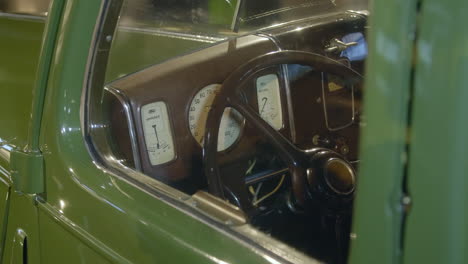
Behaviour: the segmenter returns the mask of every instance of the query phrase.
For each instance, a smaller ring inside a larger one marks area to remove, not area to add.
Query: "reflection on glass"
[[[342,129],[352,124],[354,120],[354,88],[345,85],[342,79],[334,75],[330,74],[322,73],[322,93],[326,127],[332,131]]]

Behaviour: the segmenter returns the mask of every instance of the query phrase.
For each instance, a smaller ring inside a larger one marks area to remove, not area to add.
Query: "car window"
[[[112,46],[109,65],[106,79],[110,81],[116,78],[141,69],[145,67],[218,42],[226,40],[229,36],[234,35],[230,29],[231,18],[236,4],[229,1],[181,1],[175,6],[172,1],[162,0],[138,0],[134,1],[124,1],[119,22]]]
[[[230,0],[226,1],[192,0],[181,1],[175,6],[171,0],[136,0],[132,1],[124,1],[118,26],[112,45],[110,60],[105,78],[109,81],[148,66],[188,52],[255,31],[264,28],[309,17],[314,15],[318,16],[330,13],[351,10],[366,10],[368,0],[297,0],[260,2],[256,1],[242,1]]]
[[[240,30],[252,30],[279,24],[312,16],[320,16],[329,13],[350,10],[367,10],[367,0],[276,0],[267,2],[257,1],[242,1],[239,12],[237,17]]]
[[[156,181],[194,201],[193,206],[244,236],[276,250],[290,250],[302,258],[341,263],[346,260],[350,234],[351,215],[358,174],[360,129],[363,125],[362,110],[364,64],[367,54],[366,30],[367,20],[367,1],[292,0],[263,2],[249,1],[182,1],[176,5],[164,0],[124,1],[114,32],[106,36],[103,51],[108,51],[102,85],[92,86],[88,103],[89,115],[87,129],[100,131],[90,135],[105,167],[141,172],[146,179]]]

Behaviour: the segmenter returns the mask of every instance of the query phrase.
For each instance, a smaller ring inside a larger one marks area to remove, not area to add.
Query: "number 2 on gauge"
[[[271,125],[274,129],[279,130],[282,128],[283,124],[282,107],[281,103],[279,82],[278,78],[276,74],[269,74],[257,78],[256,85],[257,90],[258,108],[259,113],[262,118]]]

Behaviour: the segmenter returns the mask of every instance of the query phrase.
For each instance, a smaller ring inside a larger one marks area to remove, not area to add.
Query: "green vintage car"
[[[0,4],[0,263],[382,263],[468,263],[466,226],[468,126],[466,82],[468,35],[460,26],[465,24],[468,5],[465,1],[405,0],[386,1],[348,0],[179,0],[2,0]]]

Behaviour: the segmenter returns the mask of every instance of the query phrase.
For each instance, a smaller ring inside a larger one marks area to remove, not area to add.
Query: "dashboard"
[[[348,13],[341,13],[317,20],[306,20],[233,39],[147,68],[107,84],[105,101],[111,134],[109,135],[115,155],[125,165],[189,194],[202,190],[209,190],[210,182],[206,175],[203,146],[207,120],[211,110],[223,88],[223,84],[233,71],[254,58],[280,50],[303,51],[320,55],[347,67],[359,74],[363,72],[364,64],[362,60],[350,60],[341,53],[327,51],[333,39],[341,39],[349,34],[364,34],[365,16]],[[252,109],[274,130],[298,149],[305,151],[316,148],[332,150],[357,172],[359,160],[359,135],[362,118],[361,104],[363,89],[361,82],[349,84],[341,76],[315,69],[309,65],[287,63],[265,67],[251,73],[240,89],[242,101]],[[288,206],[293,211],[300,211],[290,203],[289,186],[294,185],[288,174],[288,164],[276,155],[277,150],[271,146],[265,136],[257,129],[234,107],[225,107],[220,120],[216,153],[220,176],[228,189],[223,198],[251,213],[252,223],[269,232],[300,247],[301,238],[292,238],[277,231],[284,220],[271,220],[271,214],[277,214],[278,208]],[[243,195],[249,196],[247,203],[238,197]],[[243,178],[246,184],[235,184],[239,178]]]

